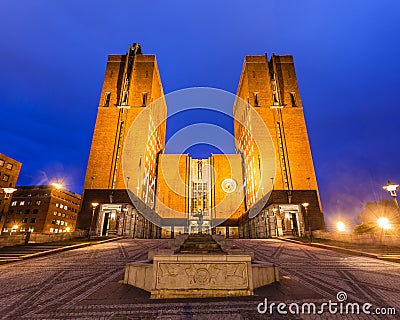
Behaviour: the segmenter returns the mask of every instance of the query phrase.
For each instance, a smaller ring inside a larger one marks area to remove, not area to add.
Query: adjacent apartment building
[[[18,187],[16,192],[12,196],[9,207],[2,230],[2,235],[19,234],[27,232],[35,232],[47,234],[69,232],[75,231],[77,218],[81,201],[81,195],[50,185],[44,185],[42,186],[24,186]]]

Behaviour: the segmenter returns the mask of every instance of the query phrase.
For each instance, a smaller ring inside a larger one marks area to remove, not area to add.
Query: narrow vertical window
[[[146,106],[147,100],[147,92],[143,92],[142,95],[142,106]]]
[[[278,105],[279,102],[278,101],[277,93],[274,93],[273,96],[274,105]]]
[[[128,93],[127,91],[123,91],[122,100],[122,105],[127,105],[128,99]]]
[[[104,101],[104,107],[109,107],[111,92],[105,92]]]
[[[254,104],[255,106],[259,106],[258,97],[258,92],[254,92]]]
[[[297,106],[296,103],[296,97],[294,92],[290,92],[290,96],[292,107],[296,107]]]

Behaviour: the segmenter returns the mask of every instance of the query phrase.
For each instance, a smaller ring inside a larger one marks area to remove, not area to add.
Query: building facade
[[[11,188],[8,190],[12,190],[16,185],[22,165],[23,164],[1,153],[0,154],[0,230],[2,230],[5,219],[5,213],[7,213],[10,203],[11,193],[6,192],[5,188]]]
[[[77,218],[81,202],[81,195],[65,190],[57,188],[51,185],[45,185],[43,186],[24,186],[18,187],[16,192],[12,195],[11,202],[2,231],[2,235],[22,234],[28,232],[34,232],[48,234],[70,232],[74,231],[76,227]]]
[[[135,235],[138,231],[136,222],[132,224],[130,218],[141,219],[147,231],[140,231],[141,237],[169,237],[181,233],[217,233],[232,237],[267,237],[293,234],[305,235],[308,230],[325,229],[318,188],[297,80],[292,56],[246,56],[244,63],[233,109],[236,154],[215,154],[206,159],[194,159],[185,154],[164,154],[167,109],[155,56],[142,54],[140,46],[136,44],[131,46],[125,55],[110,55],[108,59],[84,185],[82,211],[78,221],[78,228],[93,230],[98,234],[116,232]]]

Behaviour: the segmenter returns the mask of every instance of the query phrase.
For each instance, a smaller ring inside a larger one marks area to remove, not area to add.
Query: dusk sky
[[[141,42],[143,53],[156,55],[165,93],[194,86],[213,87],[236,93],[244,57],[250,54],[292,54],[294,59],[323,207],[328,227],[341,215],[353,221],[366,201],[391,197],[381,189],[388,179],[400,183],[400,150],[398,146],[400,122],[400,32],[400,1],[389,1],[296,1],[164,1],[2,0],[0,6],[0,31],[2,40],[0,54],[0,107],[2,118],[0,129],[0,152],[23,163],[18,185],[46,184],[55,179],[64,179],[69,190],[81,193],[101,88],[108,54],[124,54],[131,43]],[[210,150],[199,148],[191,156],[208,156]]]

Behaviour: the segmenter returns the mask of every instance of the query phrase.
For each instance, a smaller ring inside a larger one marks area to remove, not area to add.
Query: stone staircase
[[[174,250],[176,254],[226,254],[222,249],[220,245],[215,241],[211,235],[197,234],[199,235],[189,235],[178,250]]]

